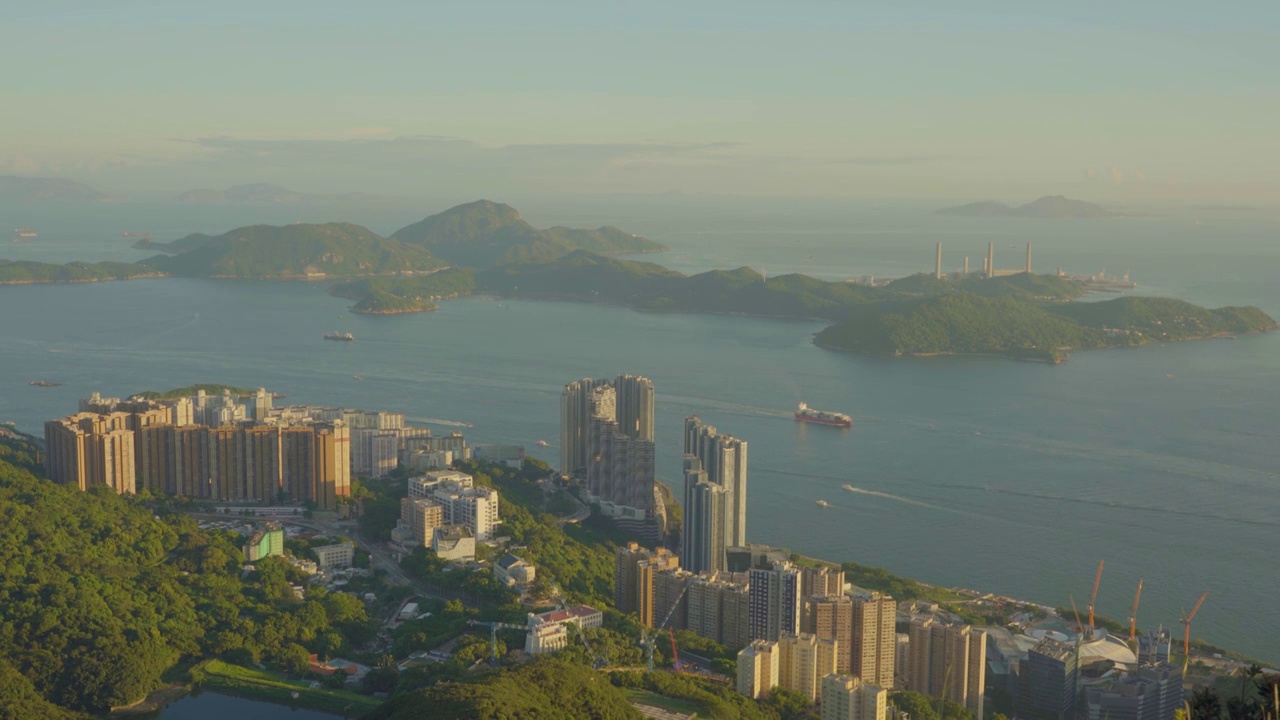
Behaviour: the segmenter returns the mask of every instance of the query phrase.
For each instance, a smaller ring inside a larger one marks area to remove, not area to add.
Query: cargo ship
[[[349,342],[354,341],[354,336],[351,332],[344,333],[338,332],[325,333],[324,339],[329,340]]]
[[[34,229],[28,228],[15,228],[13,232],[13,242],[23,242],[38,238],[38,233]]]
[[[797,421],[829,425],[841,427],[852,427],[852,418],[848,415],[841,413],[818,410],[811,408],[805,403],[800,402],[794,416]]]

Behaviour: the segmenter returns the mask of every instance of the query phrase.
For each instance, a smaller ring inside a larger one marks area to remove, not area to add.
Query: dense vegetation
[[[1012,296],[984,297],[968,294],[950,294],[858,309],[848,320],[821,331],[815,341],[824,347],[876,355],[970,353],[993,353],[1054,361],[1061,360],[1063,350],[1141,345],[1151,342],[1197,339],[1225,334],[1258,332],[1275,328],[1275,321],[1258,309],[1232,307],[1209,310],[1182,301],[1161,298],[1127,297],[1096,303],[1046,304]]]
[[[426,717],[469,718],[476,720],[576,720],[580,718],[642,718],[641,714],[630,705],[624,692],[611,684],[606,676],[585,666],[557,658],[543,658],[519,669],[506,669],[491,673],[478,682],[441,684],[395,697],[380,708],[366,716],[367,720],[395,720]]]
[[[479,268],[507,265],[549,262],[579,249],[601,254],[657,252],[665,249],[662,245],[608,226],[593,230],[556,227],[545,230],[536,229],[522,218],[515,209],[507,205],[486,200],[481,200],[454,207],[401,229],[391,235],[394,240],[426,246],[435,255],[455,265]]]
[[[89,282],[113,280],[124,280],[145,277],[156,277],[164,274],[159,270],[148,265],[116,262],[104,262],[94,263],[74,262],[62,264],[27,261],[13,261],[0,259],[0,284],[25,284]]]
[[[431,301],[473,294],[475,287],[475,274],[469,270],[449,268],[425,276],[413,277],[389,277],[365,279],[341,284],[331,288],[330,293],[336,296],[357,300],[351,310],[358,313],[391,314],[434,310],[437,306]]]
[[[143,262],[172,275],[198,277],[266,278],[353,277],[431,271],[446,265],[423,248],[380,237],[363,227],[348,223],[300,224],[283,226],[256,225],[239,228],[218,236],[189,236],[177,242],[190,249],[173,256],[158,255]]]
[[[135,395],[145,399],[168,399],[190,397],[195,396],[201,389],[208,395],[222,395],[225,391],[229,391],[231,395],[239,397],[253,396],[255,390],[213,383],[199,383],[166,391],[143,391]]]
[[[232,536],[201,531],[191,519],[179,514],[157,516],[154,509],[104,488],[82,492],[52,484],[6,462],[0,462],[0,654],[45,700],[64,708],[94,713],[135,701],[160,685],[162,674],[184,658],[219,656],[241,663],[261,662],[292,673],[305,669],[307,653],[338,654],[368,641],[374,635],[362,602],[353,596],[312,588],[305,601],[297,599],[289,585],[302,579],[278,557],[257,563],[257,571],[243,581],[240,574],[241,555]],[[25,692],[21,683],[11,692]]]

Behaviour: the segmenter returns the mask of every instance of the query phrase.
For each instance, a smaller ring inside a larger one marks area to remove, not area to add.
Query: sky
[[[570,2],[246,2],[2,0],[6,31],[0,50],[0,174],[69,177],[115,193],[152,193],[270,181],[309,193],[362,192],[387,194],[658,193],[1026,201],[1048,193],[1106,202],[1280,205],[1280,2],[1151,0],[1053,2],[984,0],[878,3],[820,1]]]

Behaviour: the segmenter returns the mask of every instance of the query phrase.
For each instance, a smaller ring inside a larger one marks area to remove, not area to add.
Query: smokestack
[[[936,245],[935,279],[942,279],[942,245],[939,241]]]
[[[1026,265],[1025,270],[1029,275],[1032,271],[1032,245],[1029,241],[1026,246]]]
[[[963,273],[966,277],[969,273],[969,256],[964,257]]]
[[[987,279],[994,278],[994,242],[988,242],[988,254],[986,264]]]

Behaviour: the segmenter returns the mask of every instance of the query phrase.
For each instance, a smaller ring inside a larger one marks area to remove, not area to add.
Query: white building
[[[444,507],[444,524],[467,526],[477,541],[486,541],[492,539],[495,529],[499,524],[499,496],[495,490],[475,487],[473,478],[465,473],[450,470],[427,473],[423,476],[410,478],[408,482],[408,494],[410,498],[421,498],[434,500]]]
[[[529,631],[526,638],[526,653],[533,655],[551,652],[568,647],[571,632],[576,632],[588,628],[601,627],[603,620],[602,612],[586,605],[575,605],[562,610],[556,610],[537,615],[530,613],[528,617]],[[576,630],[570,630],[569,625],[576,625]]]
[[[489,463],[501,464],[513,469],[521,469],[525,456],[525,447],[516,445],[481,445],[474,448],[474,457],[478,460]]]
[[[431,548],[443,560],[457,562],[466,562],[475,560],[475,538],[468,527],[460,525],[445,525],[434,529]]]
[[[350,543],[341,543],[313,548],[317,558],[317,565],[320,570],[351,567],[354,559],[354,545]]]

